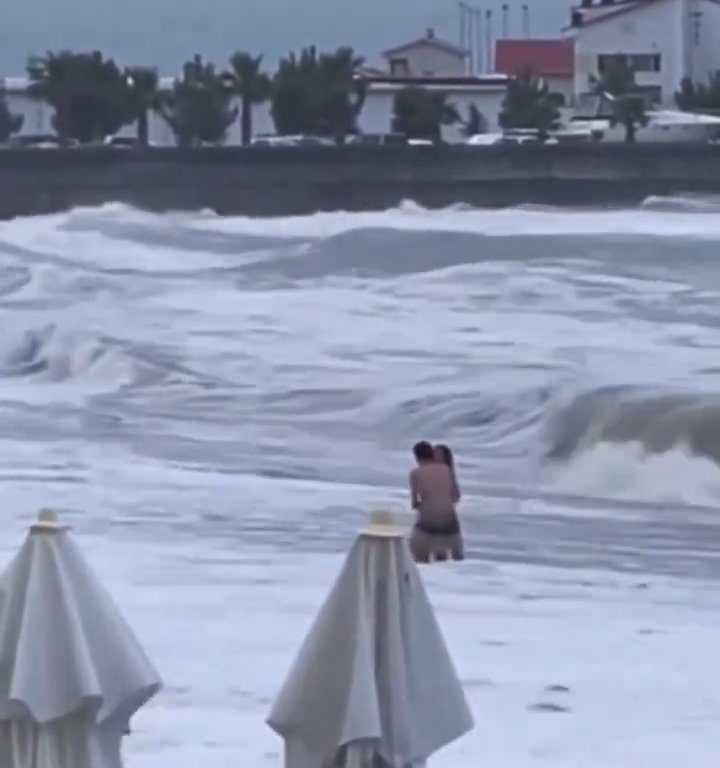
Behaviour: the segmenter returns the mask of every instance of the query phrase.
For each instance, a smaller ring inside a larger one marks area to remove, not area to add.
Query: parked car
[[[484,133],[482,134],[476,134],[468,138],[466,142],[467,145],[476,146],[489,146],[499,144],[502,142],[503,137],[503,133]]]
[[[335,146],[334,140],[327,137],[321,137],[306,135],[268,135],[260,134],[252,139],[251,146],[279,147],[296,146]]]
[[[103,142],[104,145],[116,148],[125,149],[132,149],[138,147],[139,145],[138,139],[135,137],[107,136]]]
[[[52,149],[74,147],[80,146],[80,143],[74,139],[64,139],[54,134],[27,134],[11,137],[8,143],[12,147],[21,147],[45,149]]]
[[[347,136],[346,143],[350,145],[358,145],[373,146],[388,145],[399,146],[408,144],[408,139],[404,134],[396,133],[389,133],[385,134],[358,134]]]

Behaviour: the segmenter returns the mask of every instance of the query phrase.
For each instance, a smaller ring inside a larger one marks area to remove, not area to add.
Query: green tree
[[[596,87],[599,94],[610,103],[612,110],[611,125],[622,125],[625,130],[625,141],[629,143],[635,143],[638,127],[647,125],[648,121],[645,106],[645,100],[636,86],[634,72],[623,57],[616,57],[607,67]]]
[[[299,56],[293,53],[281,60],[273,81],[272,98],[272,115],[278,134],[300,134],[332,137],[339,143],[344,142],[346,135],[357,132],[357,119],[363,107],[367,91],[367,84],[357,73],[357,69],[362,63],[362,59],[356,56],[352,48],[340,48],[334,53],[318,53],[314,46],[302,50]]]
[[[675,101],[680,110],[695,112],[720,112],[720,70],[712,73],[706,83],[697,83],[687,76],[681,81],[680,88],[675,94]]]
[[[115,134],[119,129],[133,120],[131,90],[126,77],[112,59],[105,59],[100,52],[78,53],[65,51],[58,53],[49,53],[44,57],[29,60],[27,69],[31,82],[28,91],[31,97],[45,101],[55,110],[52,121],[54,129],[61,138],[72,138],[84,143],[102,141],[106,136]]]
[[[451,125],[460,121],[460,117],[455,107],[447,102],[446,94],[432,91],[421,87],[406,87],[397,92],[394,99],[392,128],[394,132],[402,133],[409,139],[427,139],[439,144],[442,139],[441,133],[443,125]]]
[[[505,129],[535,129],[543,137],[550,131],[558,127],[560,115],[553,96],[550,92],[547,84],[529,72],[512,79],[508,82],[507,91],[502,104],[499,119],[500,126]]]
[[[228,129],[237,118],[238,110],[231,108],[232,87],[224,77],[217,74],[213,65],[204,63],[199,55],[192,62],[185,63],[183,78],[175,81],[171,93],[163,95],[159,107],[160,114],[172,129],[179,146],[195,146],[205,143],[219,144],[224,141]]]
[[[321,113],[324,126],[323,135],[332,136],[338,144],[344,143],[346,136],[357,132],[357,120],[364,105],[367,94],[367,83],[356,72],[363,62],[362,58],[356,56],[352,48],[342,47],[333,54],[321,54],[319,60],[320,88],[323,95],[321,99]]]
[[[149,112],[159,108],[159,95],[158,91],[159,81],[156,69],[145,67],[130,67],[125,69],[125,76],[130,92],[131,113],[136,117],[138,143],[145,148],[149,142]]]
[[[24,120],[24,116],[11,113],[6,100],[4,92],[0,91],[0,143],[5,143],[13,134],[17,133],[21,130]]]
[[[479,110],[475,104],[469,104],[467,112],[467,118],[463,123],[463,133],[465,137],[469,138],[476,135],[488,132],[488,123],[486,118]]]
[[[243,145],[249,145],[252,139],[252,110],[254,105],[264,103],[271,95],[271,80],[261,69],[263,57],[259,56],[255,57],[245,52],[237,52],[230,58],[231,70],[229,77],[234,91],[241,99],[241,133]]]

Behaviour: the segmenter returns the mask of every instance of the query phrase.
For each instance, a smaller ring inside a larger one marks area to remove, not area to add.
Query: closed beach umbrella
[[[105,589],[96,579],[73,540],[51,511],[43,511],[0,581],[0,768],[121,768],[121,742],[134,713],[158,691],[161,680]]]
[[[268,723],[285,741],[285,768],[366,768],[406,768],[422,766],[433,753],[473,729],[473,720],[425,589],[402,532],[393,525],[391,514],[375,513],[369,527],[356,540],[337,580],[309,632],[273,706]]]

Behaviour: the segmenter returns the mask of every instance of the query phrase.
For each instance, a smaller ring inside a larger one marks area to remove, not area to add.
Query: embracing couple
[[[445,445],[432,445],[426,441],[421,441],[412,448],[417,464],[410,474],[410,491],[413,510],[417,510],[418,518],[411,535],[410,546],[416,562],[426,563],[432,560],[447,560],[449,553],[454,560],[462,560],[464,556],[463,543],[456,508],[461,496],[455,472],[452,451]]]

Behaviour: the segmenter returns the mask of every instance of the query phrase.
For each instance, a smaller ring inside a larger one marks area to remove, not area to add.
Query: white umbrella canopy
[[[0,768],[121,768],[121,742],[133,714],[159,690],[161,680],[111,598],[93,574],[79,549],[51,512],[44,512],[0,580]]]
[[[404,537],[388,520],[376,516],[375,523],[358,537],[333,588],[304,641],[270,713],[268,723],[285,741],[285,768],[366,768],[406,768],[420,766],[436,751],[470,731],[474,722],[425,589]]]

